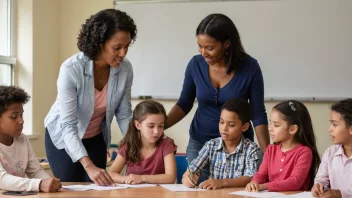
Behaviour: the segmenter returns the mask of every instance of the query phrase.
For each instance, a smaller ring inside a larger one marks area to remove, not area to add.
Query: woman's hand
[[[93,163],[89,165],[88,165],[85,169],[90,179],[96,184],[100,186],[105,186],[114,185],[114,183],[112,179],[108,173],[103,169],[96,167]]]

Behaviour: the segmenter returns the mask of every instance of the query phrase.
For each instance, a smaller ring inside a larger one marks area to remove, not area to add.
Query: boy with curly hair
[[[61,187],[60,179],[51,178],[41,167],[39,162],[35,155],[31,145],[27,137],[22,132],[24,122],[23,117],[23,104],[27,103],[30,97],[23,89],[12,86],[0,86],[0,180],[0,190],[21,191],[31,191],[54,192],[58,191]],[[29,178],[25,178],[26,175]]]

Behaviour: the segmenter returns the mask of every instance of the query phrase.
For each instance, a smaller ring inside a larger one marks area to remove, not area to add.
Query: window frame
[[[2,55],[0,55],[0,64],[10,65],[10,85],[14,85],[15,73],[15,69],[17,61],[16,54],[16,45],[14,37],[15,35],[15,21],[14,16],[15,18],[15,12],[14,8],[15,0],[6,0],[7,2],[7,8],[8,14],[7,12],[8,20],[7,22],[9,26],[7,37],[8,42],[7,43],[7,52],[8,56]]]

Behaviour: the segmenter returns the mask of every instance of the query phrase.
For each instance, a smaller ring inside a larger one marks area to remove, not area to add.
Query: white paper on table
[[[228,193],[231,194],[244,196],[251,197],[262,197],[266,198],[282,196],[288,196],[282,193],[272,192],[265,191],[255,192],[241,191],[237,191],[235,192]]]
[[[160,184],[160,186],[174,192],[179,192],[196,191],[204,191],[207,189],[195,188],[189,188],[185,186],[182,184]]]
[[[125,189],[128,187],[120,186],[100,186],[95,184],[91,184],[86,187],[90,188],[88,189],[101,191],[108,190],[116,190],[121,189]]]
[[[67,186],[62,186],[63,190],[64,189],[75,191],[86,191],[91,190],[85,186],[87,185],[69,185]]]
[[[313,198],[312,192],[308,191],[309,192],[303,192],[296,194],[294,194],[288,195],[292,198],[292,197],[295,198]]]
[[[116,185],[130,188],[139,188],[150,187],[154,187],[158,185],[154,184],[136,184],[132,185],[128,184],[118,184]]]
[[[120,186],[99,186],[95,184],[91,184],[89,185],[74,185],[62,186],[62,188],[74,191],[81,191],[96,190],[100,191],[107,190],[112,190],[125,189],[128,187]]]

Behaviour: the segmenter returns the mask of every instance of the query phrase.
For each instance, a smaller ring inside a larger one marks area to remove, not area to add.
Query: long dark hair
[[[140,151],[142,144],[140,135],[140,131],[136,128],[134,121],[142,122],[148,115],[153,114],[160,114],[164,115],[165,119],[165,124],[167,120],[167,115],[163,105],[158,102],[151,100],[147,100],[138,104],[135,108],[133,112],[133,116],[129,124],[129,127],[127,132],[123,139],[121,140],[120,147],[121,149],[121,146],[126,145],[126,147],[125,158],[127,163],[132,163],[132,164],[140,162]],[[164,137],[160,137],[158,141],[157,140],[156,145],[159,145],[163,138]]]
[[[222,43],[224,43],[228,40],[230,41],[230,45],[228,49],[226,49],[225,59],[226,69],[226,73],[229,74],[235,70],[237,65],[240,60],[246,60],[248,56],[243,47],[238,30],[233,22],[230,18],[223,14],[210,14],[201,21],[196,30],[196,37],[200,34],[204,34],[208,35],[213,38]]]
[[[298,126],[298,130],[295,137],[299,143],[308,147],[309,147],[312,152],[312,162],[309,174],[309,182],[308,189],[310,190],[314,183],[314,179],[318,168],[321,161],[317,148],[316,144],[316,140],[314,132],[310,115],[308,110],[304,104],[298,101],[294,100],[285,101],[278,104],[273,107],[273,109],[277,110],[283,115],[283,119],[287,122],[288,126],[296,125]]]

